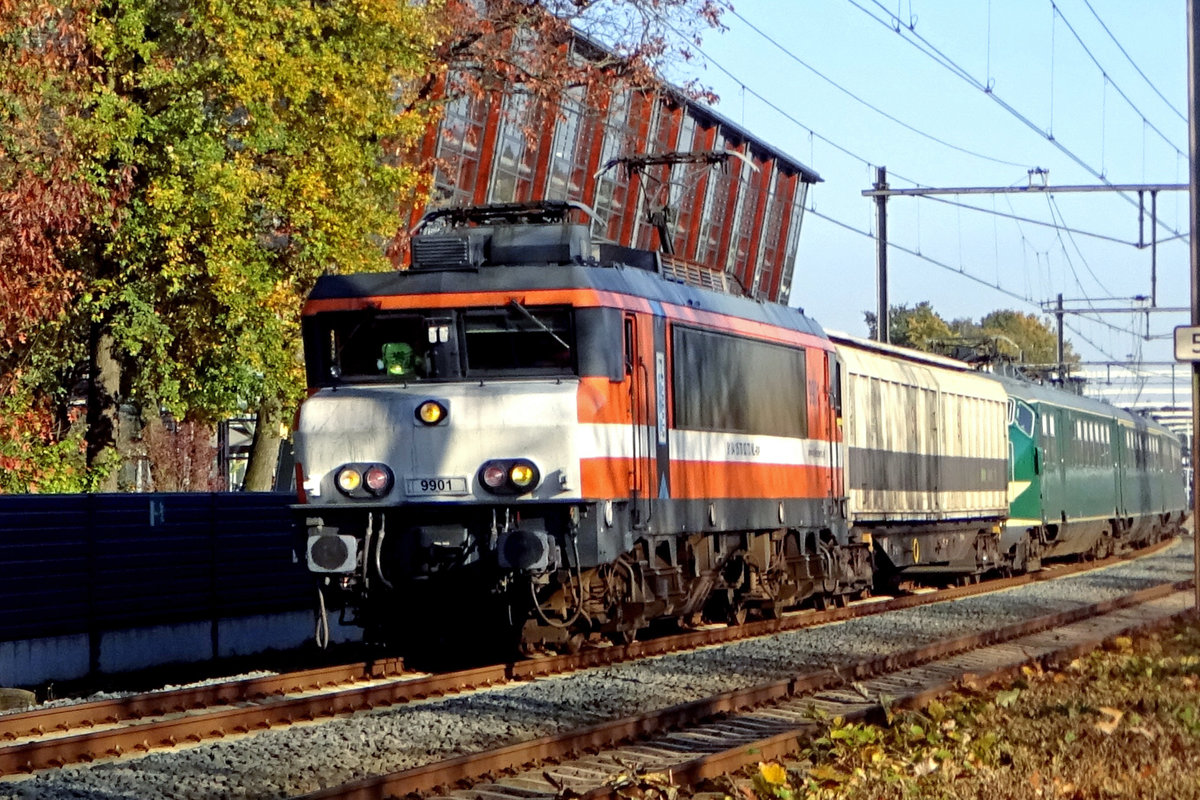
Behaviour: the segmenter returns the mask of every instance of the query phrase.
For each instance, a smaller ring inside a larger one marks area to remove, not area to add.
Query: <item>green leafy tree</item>
[[[929,301],[924,301],[911,308],[906,304],[889,307],[889,343],[929,351],[933,341],[951,338],[953,334],[948,324],[933,310]],[[864,312],[869,331],[869,335],[873,340],[877,335],[877,315],[871,312]]]
[[[264,455],[274,450],[284,413],[301,395],[303,378],[298,348],[299,315],[304,296],[321,273],[389,269],[385,246],[397,229],[400,209],[416,189],[418,173],[404,157],[429,120],[429,109],[412,102],[410,86],[427,72],[438,27],[429,23],[430,6],[378,0],[310,4],[288,0],[209,1],[114,0],[93,27],[122,118],[132,121],[126,156],[137,174],[119,226],[97,252],[97,270],[81,310],[100,323],[99,358],[109,356],[119,369],[109,394],[138,398],[151,414],[165,408],[181,419],[209,422],[245,407],[258,415],[259,445]],[[267,488],[274,458],[260,456],[248,482],[254,488]]]
[[[1033,314],[1009,310],[997,310],[982,318],[979,325],[981,331],[984,335],[1005,337],[1019,349],[1023,361],[1034,364],[1053,364],[1057,362],[1057,333],[1048,320]],[[1079,364],[1079,357],[1068,342],[1064,340],[1064,363],[1069,364]]]
[[[889,338],[891,343],[929,352],[937,352],[961,358],[969,358],[982,351],[992,355],[999,355],[1021,362],[1046,365],[1057,362],[1057,334],[1048,321],[1035,315],[1011,310],[997,310],[985,316],[977,323],[968,318],[959,318],[947,323],[926,300],[911,308],[907,305],[891,306],[889,310]],[[1064,362],[1069,365],[1079,363],[1079,358],[1068,341],[1064,342]],[[876,314],[864,312],[871,339],[876,337]]]

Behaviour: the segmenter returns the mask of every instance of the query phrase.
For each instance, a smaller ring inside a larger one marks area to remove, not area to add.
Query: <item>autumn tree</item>
[[[966,317],[948,322],[936,312],[927,300],[910,309],[907,305],[891,306],[889,310],[889,338],[891,343],[929,352],[937,352],[962,358],[981,356],[997,356],[1019,362],[1044,365],[1057,363],[1057,335],[1048,321],[1036,315],[1012,310],[996,310],[985,316],[977,323]],[[1064,362],[1069,365],[1078,363],[1080,359],[1068,342],[1064,342]],[[864,312],[871,339],[876,336],[876,314]]]
[[[67,320],[90,275],[78,256],[85,242],[114,223],[114,213],[127,199],[131,169],[111,158],[121,133],[112,124],[107,92],[96,71],[103,57],[89,34],[97,3],[85,0],[49,4],[19,0],[0,4],[0,346],[0,491],[75,491],[95,486],[83,464],[79,426],[72,427],[67,408],[71,383],[78,377],[79,343],[72,338]]]
[[[112,45],[110,67],[127,82],[126,96],[136,98],[140,124],[134,147],[139,176],[135,201],[108,251],[111,280],[97,296],[95,316],[105,318],[114,350],[124,355],[131,392],[183,419],[210,421],[242,405],[257,416],[256,435],[245,481],[246,488],[269,488],[282,423],[289,421],[302,386],[297,323],[304,296],[320,273],[389,269],[384,246],[403,239],[403,206],[428,179],[433,165],[418,160],[412,146],[434,121],[440,103],[457,94],[508,86],[550,103],[568,86],[587,86],[603,78],[647,83],[668,52],[661,29],[662,14],[693,20],[716,14],[707,0],[661,0],[605,3],[606,13],[575,4],[549,5],[512,0],[485,3],[397,4],[375,0],[314,6],[271,0],[225,6],[200,1],[164,8],[152,0],[121,0],[106,30]],[[615,54],[582,62],[565,56],[579,29],[615,46]],[[629,13],[644,6],[654,13]]]
[[[86,313],[102,325],[94,346],[117,367],[109,393],[135,397],[150,415],[165,409],[184,421],[211,422],[244,408],[258,415],[265,451],[303,387],[299,354],[299,313],[305,294],[321,273],[389,269],[384,247],[396,230],[401,205],[415,189],[417,173],[403,158],[429,118],[408,87],[425,74],[438,29],[428,21],[428,7],[381,0],[311,4],[280,0],[253,0],[231,4],[198,0],[167,4],[152,0],[115,0],[97,20],[93,35],[103,44],[104,67],[134,123],[125,154],[137,173],[120,225],[96,252],[97,268],[87,296]],[[273,456],[257,460],[266,467],[268,485]],[[103,377],[103,363],[95,364],[93,378]]]
[[[708,30],[721,29],[722,5],[714,0],[605,0],[601,2],[502,0],[444,0],[436,14],[443,28],[450,33],[438,42],[433,63],[440,67],[428,73],[417,91],[421,97],[452,98],[460,94],[480,95],[495,88],[515,88],[536,99],[556,103],[567,88],[590,88],[602,83],[607,87],[657,87],[673,66],[692,57],[691,49]],[[681,88],[691,95],[706,95],[708,90],[696,81],[688,79]],[[586,41],[585,57],[571,57],[573,44]]]
[[[154,0],[71,0],[59,6],[0,1],[0,200],[0,255],[11,268],[0,274],[0,334],[6,346],[0,361],[0,421],[8,467],[39,464],[29,451],[63,444],[70,386],[88,385],[88,475],[107,474],[103,488],[116,488],[118,405],[153,421],[165,410],[186,424],[208,424],[235,411],[256,413],[258,434],[246,485],[266,488],[280,431],[302,391],[297,319],[306,293],[320,273],[391,269],[387,249],[402,239],[405,204],[416,204],[433,168],[413,149],[447,99],[501,89],[524,92],[549,104],[570,89],[651,84],[655,71],[682,51],[668,46],[667,26],[683,32],[683,44],[718,21],[717,5],[706,0],[613,0],[603,3],[446,0],[422,4],[353,0],[313,3],[296,0],[183,0],[168,5]],[[569,47],[580,35],[601,47],[581,62]]]

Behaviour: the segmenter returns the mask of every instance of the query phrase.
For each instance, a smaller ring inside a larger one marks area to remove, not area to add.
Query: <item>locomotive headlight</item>
[[[359,462],[342,465],[334,471],[333,478],[335,486],[343,495],[354,500],[367,500],[384,497],[393,487],[395,482],[393,471],[384,463]]]
[[[391,487],[392,483],[392,476],[389,470],[382,466],[371,466],[366,471],[363,478],[364,483],[367,489],[373,494],[377,496],[381,496],[387,492]]]
[[[428,400],[421,403],[416,410],[416,416],[419,421],[426,425],[432,426],[436,425],[444,420],[449,412],[443,404],[433,400]]]
[[[362,483],[362,477],[360,473],[352,467],[345,467],[338,472],[336,476],[336,484],[343,493],[350,494],[359,488]]]
[[[520,489],[525,489],[530,488],[536,479],[536,470],[531,464],[525,463],[518,463],[513,465],[509,471],[509,478],[514,486]]]
[[[484,484],[491,489],[500,489],[504,487],[507,479],[507,475],[503,465],[496,463],[488,463],[481,471],[481,477]]]
[[[525,459],[487,461],[480,469],[478,475],[481,485],[488,491],[494,494],[520,495],[530,492],[537,486],[540,479],[540,472],[533,463]]]

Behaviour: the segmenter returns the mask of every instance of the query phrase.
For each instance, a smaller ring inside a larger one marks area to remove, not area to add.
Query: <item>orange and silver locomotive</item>
[[[829,600],[869,589],[872,578],[871,548],[846,524],[835,348],[817,325],[795,309],[690,286],[672,277],[660,254],[592,242],[587,225],[571,220],[572,205],[544,203],[435,212],[412,242],[413,264],[403,272],[322,277],[305,307],[303,327],[310,392],[297,417],[295,444],[308,569],[322,577],[323,598],[373,635],[394,642],[463,635],[569,647],[592,635],[627,640],[654,620],[744,619],[747,614],[772,615],[815,595]]]

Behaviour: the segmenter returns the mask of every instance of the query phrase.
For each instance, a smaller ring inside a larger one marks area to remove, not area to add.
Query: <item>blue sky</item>
[[[815,169],[824,179],[808,196],[816,214],[806,215],[791,301],[829,327],[864,336],[863,311],[875,308],[875,243],[863,234],[874,230],[874,203],[860,194],[873,182],[875,165],[887,166],[891,186],[1025,186],[1032,168],[1048,169],[1051,185],[1102,184],[1095,171],[1112,183],[1187,183],[1186,6],[1181,0],[744,0],[725,15],[728,32],[707,34],[697,59],[683,70],[718,91],[720,112]],[[1128,305],[1130,296],[1150,294],[1150,250],[1131,247],[1138,238],[1137,204],[1114,194],[951,196],[943,199],[1076,229],[1071,233],[924,199],[892,198],[888,210],[891,241],[943,265],[891,250],[890,300],[895,303],[930,301],[945,318],[978,317],[1000,307],[1032,312],[1061,291],[1071,307]],[[1103,316],[1107,324],[1070,316],[1067,336],[1086,359],[1170,360],[1169,339],[1144,340],[1146,316]],[[1178,238],[1158,248],[1158,306],[1187,306],[1190,299],[1187,239]],[[1117,402],[1170,400],[1169,383],[1121,375],[1116,387],[1094,386],[1096,395],[1121,389]],[[1160,240],[1187,230],[1187,192],[1159,194]],[[1155,314],[1150,321],[1151,336],[1165,336],[1188,315]],[[940,53],[941,64],[911,44],[919,38]],[[915,132],[867,107],[864,102],[922,132]],[[1189,388],[1188,372],[1181,367],[1177,387]],[[1149,242],[1149,195],[1144,238]]]

